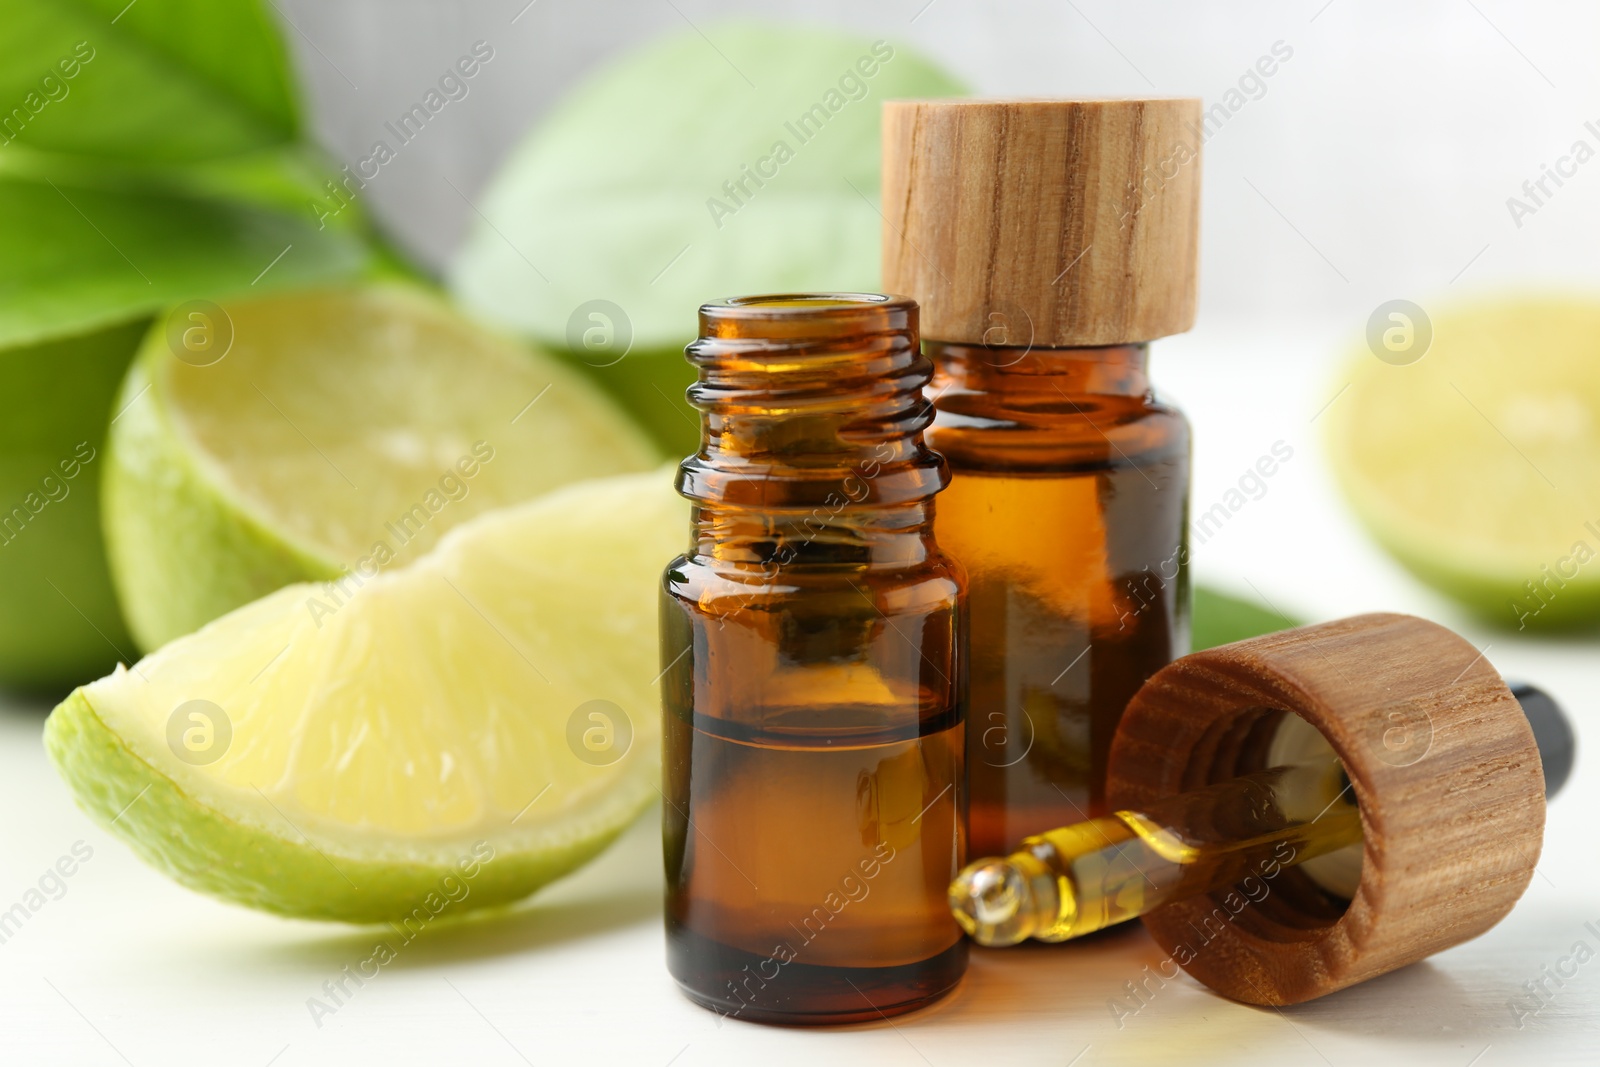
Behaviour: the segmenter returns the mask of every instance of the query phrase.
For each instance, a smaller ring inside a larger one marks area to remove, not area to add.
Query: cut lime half
[[[1575,624],[1600,618],[1600,380],[1600,298],[1496,298],[1439,311],[1424,325],[1409,311],[1348,365],[1348,389],[1328,409],[1329,451],[1339,482],[1370,532],[1412,572],[1489,620],[1513,628]],[[1421,338],[1431,324],[1431,344],[1399,355],[1384,349],[1382,338]]]
[[[133,635],[147,650],[290,582],[378,571],[418,558],[448,529],[474,516],[581,479],[649,468],[660,456],[626,417],[579,374],[475,325],[420,288],[387,284],[175,309],[151,331],[125,384],[109,442],[104,511],[113,576]]]

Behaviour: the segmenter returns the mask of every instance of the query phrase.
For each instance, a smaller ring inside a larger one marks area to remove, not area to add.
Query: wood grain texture
[[[1275,634],[1189,655],[1155,674],[1130,703],[1111,750],[1107,798],[1117,809],[1137,808],[1161,797],[1251,769],[1261,738],[1284,711],[1297,713],[1322,731],[1345,764],[1361,811],[1365,839],[1360,887],[1342,914],[1291,869],[1267,876],[1267,898],[1238,908],[1239,894],[1217,893],[1172,904],[1143,917],[1151,936],[1192,976],[1226,996],[1253,1004],[1285,1005],[1306,1001],[1388,972],[1480,935],[1506,915],[1526,888],[1540,854],[1545,816],[1543,777],[1537,748],[1517,700],[1474,646],[1441,626],[1410,616],[1376,613]]]
[[[1195,316],[1200,174],[1200,101],[1193,99],[889,101],[883,106],[883,288],[919,300],[925,338],[963,343],[1071,347],[1144,341],[1188,330]]]

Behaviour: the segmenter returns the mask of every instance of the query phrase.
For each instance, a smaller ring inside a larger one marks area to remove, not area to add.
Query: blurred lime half
[[[1568,625],[1600,619],[1600,298],[1525,297],[1499,298],[1427,313],[1413,305],[1380,309],[1366,344],[1347,368],[1348,389],[1331,404],[1327,416],[1330,456],[1337,478],[1361,519],[1381,544],[1418,577],[1495,623],[1514,628]]]

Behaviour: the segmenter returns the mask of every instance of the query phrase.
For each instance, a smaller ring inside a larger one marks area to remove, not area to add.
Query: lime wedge
[[[530,498],[579,479],[646,469],[660,460],[643,433],[582,376],[460,318],[432,295],[403,285],[378,285],[176,309],[152,330],[124,385],[108,447],[104,516],[113,578],[134,638],[148,650],[292,581],[374,573],[417,558],[449,528],[488,510]]]
[[[1490,621],[1514,628],[1566,625],[1600,619],[1600,407],[1600,299],[1533,297],[1497,299],[1440,311],[1431,320],[1431,345],[1426,326],[1408,311],[1357,355],[1348,371],[1349,388],[1327,411],[1330,455],[1340,484],[1373,536],[1413,573]],[[1384,337],[1419,346],[1409,351],[1386,349]]]
[[[322,584],[295,584],[254,602],[71,694],[45,724],[46,748],[83,807],[151,864],[193,889],[280,914],[358,922],[455,912],[517,899],[593,857],[654,798],[658,764],[656,597],[660,567],[681,547],[688,511],[663,471],[590,481],[476,519],[454,530],[417,563],[338,589]]]

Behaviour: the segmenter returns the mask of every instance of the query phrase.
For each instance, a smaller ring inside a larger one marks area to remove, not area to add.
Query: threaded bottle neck
[[[731,299],[700,308],[700,337],[685,350],[700,374],[687,396],[701,414],[701,448],[680,466],[679,491],[701,505],[772,509],[852,508],[928,501],[949,479],[943,460],[925,447],[921,436],[934,414],[922,391],[932,376],[932,364],[919,350],[917,305],[908,299],[869,294],[800,294]]]

